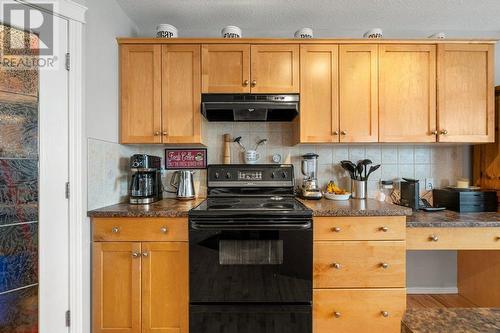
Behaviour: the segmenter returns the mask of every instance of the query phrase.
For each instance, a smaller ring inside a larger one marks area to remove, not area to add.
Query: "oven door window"
[[[219,240],[219,265],[279,265],[283,264],[283,240]]]

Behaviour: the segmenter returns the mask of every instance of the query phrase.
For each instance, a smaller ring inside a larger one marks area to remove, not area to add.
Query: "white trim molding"
[[[70,260],[69,265],[70,289],[69,293],[70,299],[71,322],[70,333],[83,333],[85,325],[84,321],[88,310],[84,307],[85,291],[91,292],[84,288],[84,240],[85,234],[84,229],[87,222],[86,213],[86,188],[84,170],[85,158],[84,154],[85,134],[85,112],[83,106],[83,24],[79,21],[70,20],[69,25],[69,40],[68,47],[70,55],[69,87],[68,91],[69,103],[69,171],[70,192],[69,213],[70,218],[69,237]]]
[[[81,23],[85,23],[85,15],[87,8],[84,6],[71,0],[51,0],[57,2],[57,7],[52,14],[66,19],[72,21],[77,21]],[[37,5],[37,3],[46,2],[42,0],[15,0],[15,1],[40,10],[45,11],[45,9]]]
[[[407,290],[407,294],[458,294],[458,288],[456,287],[408,287]]]

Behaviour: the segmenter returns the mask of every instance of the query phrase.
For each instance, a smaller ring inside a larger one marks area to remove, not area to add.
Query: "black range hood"
[[[283,122],[292,120],[299,114],[299,94],[206,94],[202,94],[201,112],[208,121],[243,122],[269,122],[276,121]]]

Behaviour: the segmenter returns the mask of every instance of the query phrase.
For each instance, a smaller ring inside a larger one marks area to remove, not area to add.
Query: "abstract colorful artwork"
[[[8,70],[0,68],[0,333],[38,333],[38,182],[39,178],[38,155],[38,97],[39,73],[35,70]],[[7,33],[12,37],[23,39],[33,37],[29,34],[0,24],[0,36]]]

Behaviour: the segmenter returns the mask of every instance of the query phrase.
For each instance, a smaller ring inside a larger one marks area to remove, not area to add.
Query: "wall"
[[[378,189],[380,179],[397,180],[403,177],[416,178],[422,181],[422,192],[424,192],[423,181],[427,178],[433,178],[436,187],[441,187],[456,183],[456,178],[467,175],[463,146],[453,145],[384,145],[378,144],[360,145],[329,144],[293,146],[292,138],[293,134],[290,123],[206,123],[208,159],[209,164],[222,163],[223,145],[223,134],[228,133],[233,138],[242,136],[242,144],[252,150],[260,139],[268,139],[267,144],[258,148],[261,155],[259,163],[272,163],[272,154],[280,154],[283,162],[294,164],[297,184],[301,184],[300,162],[302,154],[313,152],[319,154],[319,181],[323,188],[331,179],[349,191],[350,185],[349,177],[339,165],[339,161],[346,159],[356,161],[366,158],[371,159],[374,164],[381,164],[381,168],[373,173],[368,184],[369,196],[374,197]],[[164,157],[163,147],[151,145],[139,145],[129,146],[95,142],[92,146],[93,165],[89,173],[89,193],[95,194],[89,200],[89,206],[100,208],[105,201],[120,198],[125,199],[127,175],[127,157],[135,153],[146,153]],[[234,142],[231,147],[232,163],[244,163],[241,148]],[[200,196],[206,196],[204,171],[199,171],[196,178],[199,185],[197,189]],[[164,186],[168,183],[172,172],[164,172]]]
[[[122,157],[129,157],[128,148],[117,144],[118,138],[119,101],[118,96],[118,49],[116,41],[116,36],[136,36],[138,27],[128,18],[115,0],[79,0],[78,2],[87,6],[85,30],[84,55],[84,104],[86,115],[87,146],[84,153],[87,158],[87,165],[84,170],[87,174],[87,188],[83,189],[89,199],[86,207],[94,208],[98,205],[109,205],[121,200],[120,196],[123,191],[119,184],[124,184],[120,179],[124,167]],[[83,248],[84,275],[84,307],[83,322],[85,326],[83,332],[90,332],[90,293],[90,222],[85,229]],[[95,188],[91,187],[98,182],[102,184]],[[99,155],[97,151],[103,151],[105,156]],[[106,164],[100,163],[107,157]],[[112,179],[112,183],[106,182]],[[111,150],[116,153],[110,154]]]

